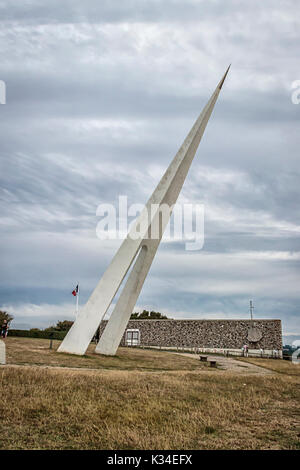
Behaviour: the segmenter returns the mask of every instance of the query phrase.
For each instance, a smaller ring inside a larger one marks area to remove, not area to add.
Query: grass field
[[[272,360],[261,358],[245,358],[241,357],[239,360],[254,364],[265,368],[274,372],[284,374],[296,376],[300,378],[300,366],[289,361],[285,360]]]
[[[286,371],[263,375],[243,376],[224,371],[201,368],[196,360],[162,352],[126,349],[119,351],[117,358],[88,357],[78,357],[59,355],[54,351],[48,353],[48,364],[60,365],[52,361],[62,361],[65,367],[58,369],[48,369],[28,366],[0,368],[0,388],[1,392],[0,409],[0,449],[295,449],[299,448],[299,377],[294,374],[294,370],[284,366]],[[45,348],[48,342],[36,339],[11,338],[7,342],[10,362],[43,364],[47,363]],[[10,348],[25,347],[18,358]],[[89,369],[73,370],[67,367],[90,367]],[[43,357],[39,362],[36,356]]]
[[[113,357],[99,355],[94,353],[95,344],[90,345],[85,356],[80,356],[58,353],[56,351],[61,341],[53,341],[53,350],[49,349],[50,340],[31,338],[8,337],[6,340],[7,354],[7,362],[15,364],[45,365],[67,367],[73,367],[97,369],[138,370],[147,370],[151,371],[160,370],[194,370],[204,368],[203,364],[192,359],[169,353],[165,353],[158,350],[154,351],[130,348],[119,348],[117,356]]]

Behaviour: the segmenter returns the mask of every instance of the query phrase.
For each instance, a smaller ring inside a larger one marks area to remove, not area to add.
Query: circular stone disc
[[[254,327],[250,327],[248,331],[248,340],[251,342],[257,342],[261,340],[262,336],[263,336],[261,331],[258,329]]]

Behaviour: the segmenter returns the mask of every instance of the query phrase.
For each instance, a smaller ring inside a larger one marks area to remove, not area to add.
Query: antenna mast
[[[249,307],[250,311],[250,315],[252,321],[253,319],[253,311],[254,309],[253,302],[254,301],[250,300],[250,309]]]

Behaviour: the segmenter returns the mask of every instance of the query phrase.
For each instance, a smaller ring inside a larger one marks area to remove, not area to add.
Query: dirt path
[[[15,369],[27,369],[34,370],[32,369],[39,370],[41,369],[46,370],[53,371],[64,374],[74,374],[81,373],[94,375],[95,374],[107,374],[116,373],[121,375],[124,374],[128,374],[128,370],[113,369],[97,368],[77,367],[59,366],[55,366],[40,364],[7,364],[5,365],[0,365],[0,371],[10,368]]]
[[[250,374],[263,375],[272,374],[272,371],[256,365],[247,362],[243,362],[230,357],[221,356],[217,355],[209,354],[207,356],[208,361],[211,360],[215,360],[217,363],[217,365],[220,369],[240,374],[245,374],[249,375]],[[188,357],[193,358],[199,361],[199,354],[181,353],[175,353]]]
[[[264,368],[247,362],[243,362],[230,357],[218,356],[220,355],[207,354],[207,360],[214,360],[217,362],[217,366],[219,370],[227,371],[239,374],[247,375],[251,374],[258,375],[265,375],[275,373],[270,370]],[[9,367],[14,368],[26,368],[47,369],[68,373],[72,372],[75,373],[79,372],[88,373],[119,372],[128,374],[130,370],[103,368],[76,367],[68,366],[55,366],[43,364],[9,364],[5,365],[0,365],[0,369]],[[176,354],[194,359],[199,362],[199,355],[190,353],[167,353],[168,354]],[[141,372],[161,373],[164,372],[159,370],[155,371],[151,370],[135,370]],[[177,372],[171,370],[169,372]],[[209,371],[209,368],[205,370]]]

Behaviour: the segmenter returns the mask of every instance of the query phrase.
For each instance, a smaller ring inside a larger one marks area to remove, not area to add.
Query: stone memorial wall
[[[239,349],[245,344],[254,349],[282,349],[282,333],[281,320],[130,320],[126,329],[134,329],[139,330],[139,342],[141,345],[148,346],[200,348],[210,348]],[[100,327],[100,337],[105,327],[107,321],[102,321]],[[120,345],[125,345],[126,330],[121,341]]]

